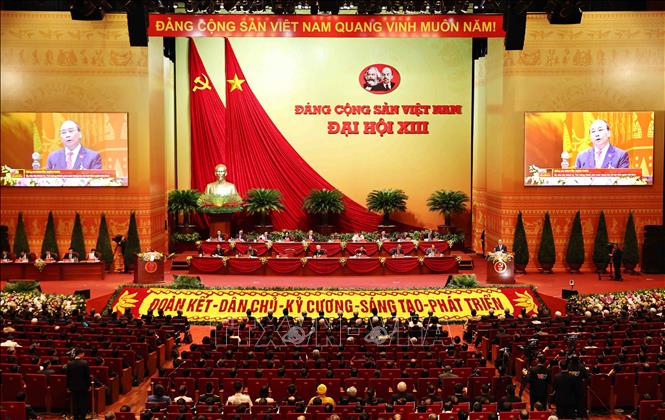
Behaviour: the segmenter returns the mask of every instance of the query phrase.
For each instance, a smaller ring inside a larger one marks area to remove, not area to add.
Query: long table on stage
[[[200,247],[202,252],[207,255],[211,254],[219,244],[226,255],[244,254],[251,245],[259,257],[264,256],[299,257],[312,253],[319,244],[328,257],[335,257],[352,256],[362,246],[369,257],[390,255],[391,251],[400,245],[405,255],[424,255],[425,251],[433,245],[438,253],[442,254],[449,251],[449,244],[445,241],[402,241],[370,242],[239,242],[217,241],[202,241]]]
[[[33,262],[25,263],[9,262],[7,263],[0,263],[0,279],[4,281],[16,279],[30,279],[39,281],[58,280],[100,280],[104,279],[105,273],[105,266],[104,262],[80,262],[76,263],[62,262],[47,263],[41,271],[36,267]]]
[[[320,258],[305,257],[297,258],[239,257],[193,257],[190,262],[189,274],[239,274],[272,275],[364,275],[454,273],[458,273],[458,262],[456,258],[448,256],[436,257],[411,257],[407,256],[395,258],[386,257],[332,258],[328,257]]]

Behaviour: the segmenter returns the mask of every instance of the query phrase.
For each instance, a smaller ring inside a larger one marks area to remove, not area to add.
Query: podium
[[[137,257],[136,268],[134,271],[134,284],[145,284],[162,283],[164,280],[164,260],[162,259],[151,261],[146,261],[141,258]]]
[[[515,284],[514,273],[514,259],[512,258],[489,257],[487,260],[487,282],[494,284]]]

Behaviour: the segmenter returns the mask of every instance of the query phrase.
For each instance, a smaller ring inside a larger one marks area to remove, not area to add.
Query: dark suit
[[[600,168],[629,168],[629,157],[627,152],[610,144],[602,164]],[[592,147],[583,151],[576,156],[575,168],[596,168],[594,153],[595,149]]]
[[[257,255],[257,251],[254,249],[253,248],[251,249],[248,248],[245,255],[250,256],[256,257]]]
[[[322,249],[318,249],[320,250],[315,250],[312,255],[315,257],[319,257],[324,256],[326,255],[326,251]]]
[[[71,169],[102,169],[102,162],[100,154],[92,150],[81,146],[77,157]],[[65,149],[64,147],[49,154],[47,161],[47,165],[46,169],[68,169],[67,167]]]
[[[88,406],[89,391],[91,384],[90,369],[86,360],[82,359],[74,359],[68,363],[66,367],[67,387],[71,394],[73,415],[75,420],[80,419],[85,419],[86,415],[89,411]]]
[[[220,248],[221,249],[215,249],[211,254],[211,256],[224,256],[224,250]]]
[[[553,382],[554,398],[558,417],[567,419],[576,417],[576,412],[579,405],[578,400],[580,398],[580,391],[578,381],[567,371],[562,371],[554,376]]]
[[[504,244],[500,245],[496,245],[498,246],[494,247],[493,252],[502,252],[507,253],[508,251],[508,249],[506,245]]]
[[[393,256],[405,255],[403,249],[399,248],[395,248],[389,252]]]

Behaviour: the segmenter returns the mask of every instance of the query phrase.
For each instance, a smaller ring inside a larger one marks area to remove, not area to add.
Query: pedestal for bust
[[[221,231],[225,236],[226,238],[230,237],[233,228],[232,223],[233,215],[242,210],[242,207],[237,206],[231,207],[222,207],[207,206],[199,208],[202,214],[203,214],[209,226],[209,238],[215,235],[217,231]]]

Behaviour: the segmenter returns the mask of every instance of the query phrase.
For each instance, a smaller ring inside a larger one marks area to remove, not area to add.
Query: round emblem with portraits
[[[496,261],[493,266],[495,271],[495,272],[500,274],[506,271],[508,267],[507,268],[507,264],[502,261]]]

